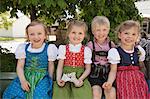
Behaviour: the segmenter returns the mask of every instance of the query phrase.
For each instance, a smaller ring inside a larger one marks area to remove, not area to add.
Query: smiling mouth
[[[134,42],[133,41],[133,40],[124,40],[128,43]]]
[[[104,38],[106,36],[97,36],[100,38]]]
[[[40,40],[34,40],[35,44],[36,43],[40,42]]]
[[[74,38],[73,40],[78,41],[79,39]]]

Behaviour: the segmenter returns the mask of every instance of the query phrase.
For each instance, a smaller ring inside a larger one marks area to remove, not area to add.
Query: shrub
[[[0,45],[0,57],[1,63],[0,64],[1,64],[0,68],[1,72],[15,72],[16,71],[16,67],[17,61],[15,58],[15,56],[12,52],[11,54],[10,51],[8,49],[4,48],[3,49]]]

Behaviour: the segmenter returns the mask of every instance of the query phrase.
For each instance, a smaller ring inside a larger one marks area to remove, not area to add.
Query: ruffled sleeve
[[[91,40],[90,42],[88,42],[87,46],[91,49],[93,49],[93,44]]]
[[[137,46],[140,52],[139,62],[140,61],[144,61],[145,59],[145,55],[146,53],[144,49],[139,45]]]
[[[108,53],[108,57],[107,58],[109,63],[113,64],[117,64],[120,63],[120,56],[116,48],[111,48]]]
[[[23,44],[19,44],[15,52],[15,58],[18,59],[26,58],[25,47],[26,47],[26,43],[21,43]]]
[[[66,53],[66,45],[60,45],[58,49],[58,55],[57,59],[66,59],[65,55]]]
[[[48,61],[55,61],[57,57],[58,53],[58,51],[57,47],[53,44],[49,44],[48,49]]]
[[[89,47],[85,47],[84,52],[84,63],[87,64],[91,64],[92,62],[91,57],[92,59],[92,52],[90,48]]]

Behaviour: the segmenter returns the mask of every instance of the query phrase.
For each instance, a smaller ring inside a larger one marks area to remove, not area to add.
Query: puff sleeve
[[[17,59],[26,58],[25,47],[26,47],[26,43],[22,43],[20,44],[19,44],[15,52],[15,58]]]
[[[116,48],[111,48],[108,53],[108,57],[107,58],[109,63],[114,64],[118,64],[120,61],[120,56]]]

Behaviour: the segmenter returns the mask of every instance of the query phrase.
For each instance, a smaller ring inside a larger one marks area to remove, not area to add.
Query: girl
[[[105,84],[105,89],[110,89],[116,77],[117,91],[117,98],[120,99],[149,99],[148,94],[148,88],[147,84],[145,80],[144,74],[138,69],[143,68],[142,66],[145,56],[145,52],[141,46],[136,46],[136,44],[140,31],[140,25],[138,22],[131,20],[127,20],[120,25],[118,29],[118,37],[120,40],[120,45],[119,47],[110,49],[109,53],[108,54],[108,59],[111,64],[112,69],[111,70],[107,81]]]
[[[90,49],[81,44],[85,37],[87,29],[87,25],[84,22],[75,20],[73,22],[72,20],[68,26],[67,32],[69,40],[69,44],[65,45],[60,45],[59,47],[58,54],[59,52],[58,58],[59,60],[57,70],[57,84],[54,84],[53,97],[53,99],[92,99],[91,90],[90,84],[89,83],[87,79],[86,79],[89,74],[91,69],[90,65],[92,61],[91,62],[91,58],[92,54]]]
[[[19,45],[15,53],[16,58],[18,59],[17,66],[17,73],[18,77],[15,79],[13,81],[4,92],[3,97],[5,99],[19,98],[24,99],[40,99],[42,98],[47,99],[51,99],[52,91],[52,82],[54,67],[54,63],[52,62],[56,59],[57,55],[57,49],[55,45],[51,44],[48,45],[45,41],[46,41],[47,37],[48,31],[45,25],[39,21],[32,21],[26,28],[27,38],[29,42],[30,43],[26,43]]]
[[[107,81],[107,79],[109,71],[109,65],[107,59],[107,55],[108,51],[111,47],[115,47],[114,43],[111,41],[109,39],[108,35],[110,27],[110,23],[108,19],[104,16],[97,16],[92,20],[91,29],[92,27],[92,32],[94,36],[94,40],[89,42],[88,45],[88,46],[93,52],[93,62],[91,72],[89,78],[90,83],[92,87],[93,93],[93,99],[101,99],[102,95],[102,87],[103,83]],[[109,90],[104,90],[104,93],[106,97],[106,99],[116,99],[116,94],[115,89],[114,87]]]

